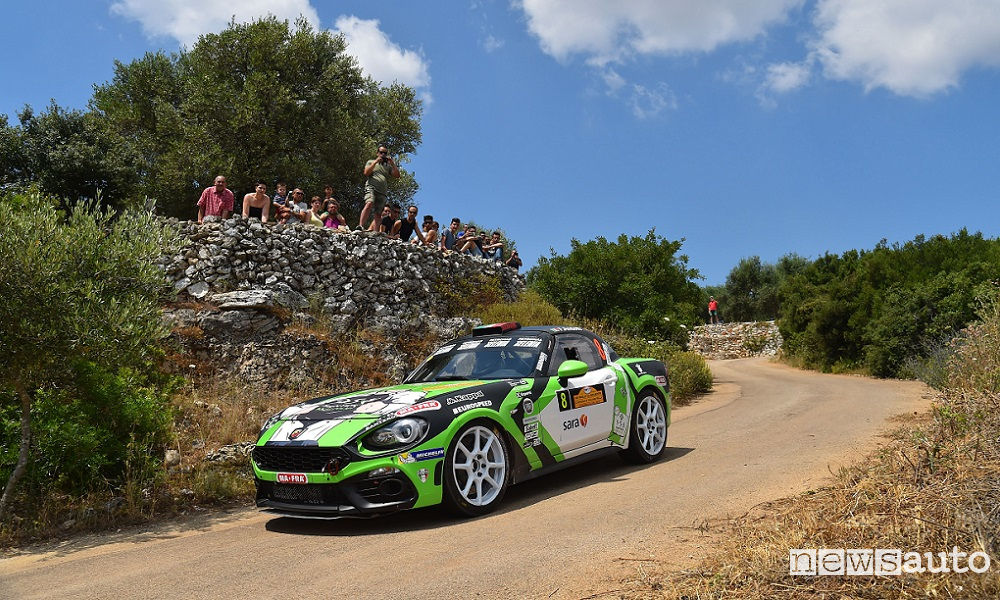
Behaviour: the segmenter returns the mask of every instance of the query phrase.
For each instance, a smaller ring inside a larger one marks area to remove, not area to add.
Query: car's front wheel
[[[482,421],[477,421],[466,425],[458,433],[448,450],[445,463],[444,500],[447,507],[453,512],[462,516],[479,516],[493,511],[500,503],[508,488],[511,475],[509,451],[504,436],[495,425]]]
[[[636,403],[632,415],[630,437],[628,446],[621,454],[631,462],[641,464],[653,462],[661,457],[666,447],[667,435],[667,421],[665,404],[662,398],[655,393],[645,392]]]

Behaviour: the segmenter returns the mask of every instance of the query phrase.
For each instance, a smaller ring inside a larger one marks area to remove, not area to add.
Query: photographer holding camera
[[[358,228],[364,230],[366,221],[373,216],[373,210],[377,210],[374,205],[383,206],[387,201],[388,182],[390,177],[398,179],[401,175],[398,167],[389,154],[386,146],[380,145],[375,159],[367,161],[363,173],[366,178],[365,189],[365,204],[361,214]],[[373,218],[369,229],[377,232],[378,221]]]

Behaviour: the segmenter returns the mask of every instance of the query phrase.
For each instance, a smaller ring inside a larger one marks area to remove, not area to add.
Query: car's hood
[[[266,443],[316,444],[320,438],[336,428],[346,436],[353,435],[367,429],[376,421],[382,422],[394,417],[439,410],[446,403],[433,398],[440,396],[454,397],[455,392],[472,392],[492,382],[476,381],[433,382],[414,384],[405,384],[313,399],[290,407],[279,414],[279,427],[271,434]],[[324,440],[325,445],[333,440]]]

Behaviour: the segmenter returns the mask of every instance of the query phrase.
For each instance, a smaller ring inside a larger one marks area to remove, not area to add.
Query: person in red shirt
[[[226,219],[233,210],[235,201],[234,194],[226,188],[226,178],[220,174],[214,181],[214,185],[207,188],[203,191],[197,203],[198,209],[198,223],[202,223],[205,216],[218,216],[222,219]]]
[[[714,297],[715,296],[710,296],[708,304],[708,310],[710,319],[710,323],[715,324],[719,323],[718,316],[718,304]]]

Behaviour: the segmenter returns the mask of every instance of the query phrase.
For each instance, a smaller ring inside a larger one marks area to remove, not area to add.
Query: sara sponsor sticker
[[[289,484],[305,484],[308,482],[307,475],[303,473],[277,473],[276,479],[278,483]]]
[[[436,400],[431,400],[414,404],[408,407],[401,408],[394,413],[398,417],[406,415],[427,411],[441,409],[441,404]]]

